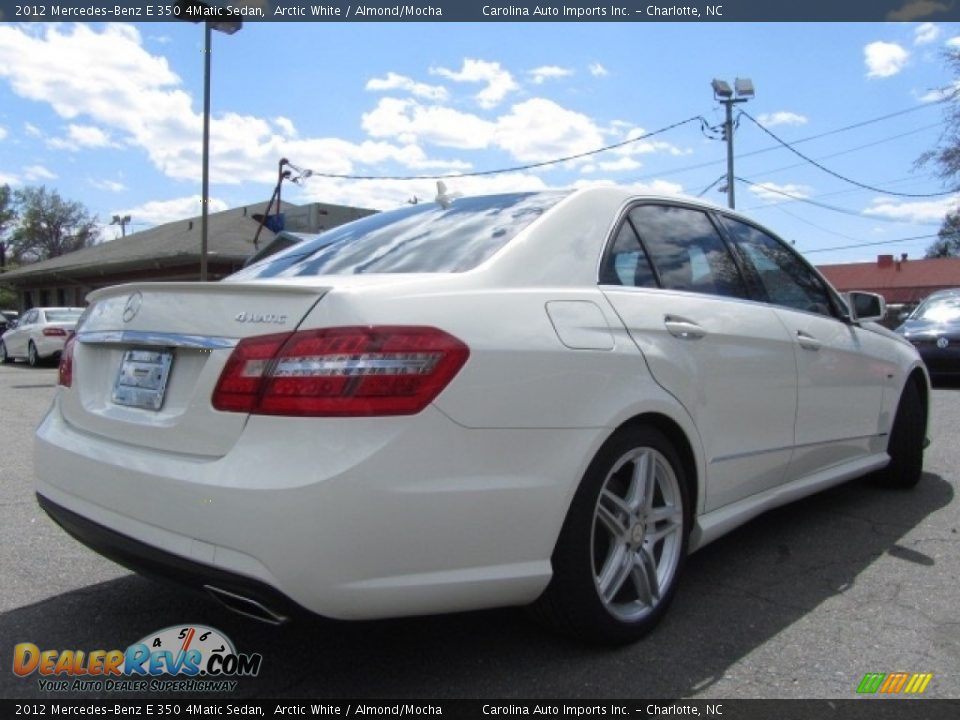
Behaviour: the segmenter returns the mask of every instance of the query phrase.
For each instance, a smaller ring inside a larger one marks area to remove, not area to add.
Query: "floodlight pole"
[[[210,107],[211,51],[211,42],[212,30],[210,22],[204,22],[204,36],[205,40],[204,53],[204,96],[203,119],[202,164],[201,237],[200,282],[206,282],[208,278],[208,216],[209,194],[209,141]]]
[[[204,19],[208,17],[222,18],[222,9],[198,0],[176,0],[176,18],[195,23],[202,21],[204,26],[204,100],[203,113],[201,221],[200,282],[207,282],[209,187],[209,141],[212,29],[226,34],[231,35],[242,29],[242,20]]]
[[[715,99],[725,107],[725,119],[723,127],[723,134],[727,144],[727,200],[729,209],[735,209],[734,143],[733,105],[743,103],[753,97],[753,84],[748,80],[743,81],[738,78],[735,84],[737,97],[733,97],[733,92],[726,82],[714,80],[712,84],[714,89]]]

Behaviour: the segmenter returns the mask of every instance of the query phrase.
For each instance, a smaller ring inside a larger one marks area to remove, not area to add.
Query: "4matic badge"
[[[263,655],[238,653],[230,639],[214,628],[198,625],[170,626],[146,637],[122,650],[42,650],[34,643],[19,643],[14,648],[13,672],[20,677],[27,677],[34,673],[39,675],[38,683],[40,691],[182,691],[186,692],[233,691],[237,684],[236,677],[252,677],[259,674]]]

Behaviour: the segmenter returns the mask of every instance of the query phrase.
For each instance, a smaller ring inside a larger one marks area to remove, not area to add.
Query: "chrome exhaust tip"
[[[210,585],[203,585],[204,589],[223,606],[232,611],[243,616],[274,626],[285,624],[290,618],[272,610],[256,600]]]

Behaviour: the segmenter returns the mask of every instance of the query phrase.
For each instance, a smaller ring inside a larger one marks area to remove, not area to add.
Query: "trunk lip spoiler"
[[[105,345],[132,345],[154,347],[181,347],[212,350],[234,348],[239,342],[238,338],[159,332],[125,331],[99,331],[81,332],[76,335],[76,340],[82,344]]]

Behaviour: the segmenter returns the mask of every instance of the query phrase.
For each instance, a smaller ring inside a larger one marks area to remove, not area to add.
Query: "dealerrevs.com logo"
[[[25,678],[37,674],[40,691],[58,692],[233,692],[238,684],[237,677],[256,677],[261,669],[262,655],[238,653],[230,639],[216,629],[199,625],[170,626],[148,636],[122,650],[41,650],[35,643],[25,642],[14,645],[13,674]]]

